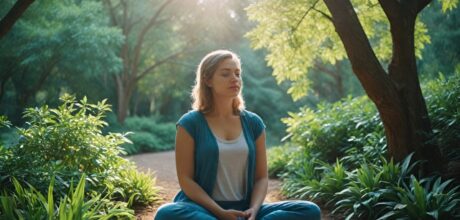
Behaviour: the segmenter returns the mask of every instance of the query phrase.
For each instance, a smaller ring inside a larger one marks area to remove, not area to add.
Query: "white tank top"
[[[217,201],[238,201],[244,199],[246,191],[246,187],[248,159],[248,147],[242,131],[239,137],[233,140],[224,140],[215,135],[218,146],[219,152],[218,167],[216,180],[211,197]]]

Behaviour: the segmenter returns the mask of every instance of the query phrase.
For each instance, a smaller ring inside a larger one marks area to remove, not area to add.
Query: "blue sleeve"
[[[254,113],[252,113],[251,120],[252,127],[255,139],[256,141],[265,129],[266,127],[266,126],[260,116]]]
[[[191,135],[193,139],[195,139],[196,131],[196,118],[194,112],[188,112],[181,117],[176,124],[176,130],[178,125],[182,127]]]

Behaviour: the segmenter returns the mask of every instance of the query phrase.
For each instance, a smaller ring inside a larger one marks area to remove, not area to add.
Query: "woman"
[[[217,50],[206,55],[202,60],[196,72],[196,84],[193,90],[192,95],[194,102],[192,106],[194,110],[183,115],[177,123],[176,144],[176,169],[181,190],[176,196],[173,203],[166,204],[160,207],[154,219],[163,220],[195,219],[200,220],[229,219],[285,219],[289,220],[320,219],[320,210],[314,203],[303,201],[289,201],[267,204],[263,204],[267,191],[268,180],[265,141],[265,125],[259,116],[244,109],[244,103],[241,93],[242,87],[241,64],[237,55],[232,52],[224,50]]]

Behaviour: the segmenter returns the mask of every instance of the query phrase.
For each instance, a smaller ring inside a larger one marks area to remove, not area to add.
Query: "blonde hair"
[[[211,88],[206,85],[206,81],[212,78],[216,71],[219,65],[223,60],[230,59],[236,60],[240,66],[241,62],[238,56],[234,53],[230,51],[226,50],[217,50],[209,53],[202,59],[197,69],[196,73],[196,77],[195,84],[192,91],[192,100],[193,98],[192,109],[207,113],[213,110],[214,106]],[[234,114],[238,114],[245,108],[244,101],[241,90],[236,99],[235,97],[232,104],[233,112]]]

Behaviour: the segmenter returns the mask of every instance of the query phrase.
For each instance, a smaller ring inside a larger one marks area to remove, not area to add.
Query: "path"
[[[159,195],[161,199],[155,206],[147,208],[138,215],[138,219],[145,220],[152,220],[157,209],[160,205],[171,201],[179,189],[178,181],[176,176],[174,151],[167,151],[169,152],[152,153],[148,153],[131,156],[126,158],[135,162],[140,171],[145,171],[150,170],[156,173],[156,183],[160,190]],[[280,193],[281,181],[274,179],[269,179],[268,193],[265,202],[273,202],[283,200],[283,197]],[[323,216],[323,219],[328,219]]]

